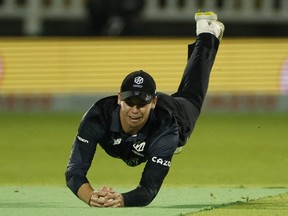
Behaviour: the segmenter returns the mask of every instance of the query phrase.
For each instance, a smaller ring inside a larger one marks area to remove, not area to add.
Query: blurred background
[[[5,36],[105,36],[176,36],[189,36],[194,32],[193,17],[195,12],[199,10],[205,11],[212,10],[219,14],[221,18],[227,27],[226,36],[288,36],[288,30],[287,26],[288,16],[288,2],[285,0],[0,0],[0,35]]]
[[[0,60],[0,109],[4,111],[27,110],[83,110],[93,101],[107,94],[118,92],[121,81],[128,72],[140,69],[146,70],[152,74],[158,83],[158,90],[169,93],[176,90],[186,61],[186,45],[194,41],[195,33],[194,12],[214,10],[226,27],[224,39],[213,69],[206,107],[212,111],[219,110],[246,111],[261,111],[287,110],[287,103],[285,99],[288,89],[288,0],[282,0],[0,0]]]

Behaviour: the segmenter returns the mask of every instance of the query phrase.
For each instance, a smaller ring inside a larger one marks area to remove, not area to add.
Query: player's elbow
[[[71,182],[72,176],[71,172],[69,172],[68,168],[65,172],[65,176],[66,186],[69,188],[71,188]]]
[[[88,183],[89,182],[87,178],[86,177],[86,172],[82,172],[81,169],[73,169],[67,168],[66,172],[65,173],[66,184],[69,189],[77,196],[77,193],[79,189],[84,183]]]
[[[68,168],[65,172],[65,177],[66,185],[76,196],[77,194],[77,193],[79,185],[77,183],[77,177],[73,175],[73,174]]]
[[[142,207],[147,206],[152,202],[155,197],[153,194],[153,196],[151,195],[147,195],[145,196],[139,197],[136,202],[137,203],[128,203],[124,202],[126,207]]]
[[[147,206],[153,201],[156,196],[158,192],[158,190],[154,189],[156,190],[145,188],[146,192],[144,196],[144,193],[141,199],[140,197],[141,203],[140,207],[141,206]]]
[[[143,201],[141,206],[147,206],[152,202],[155,197],[156,196],[152,196],[150,197],[149,197],[145,200]]]
[[[147,188],[141,187],[141,186],[137,189],[131,192],[125,193],[122,194],[124,199],[124,203],[125,207],[141,207],[149,205],[157,195],[157,191],[150,190]],[[134,193],[135,192],[137,193]]]

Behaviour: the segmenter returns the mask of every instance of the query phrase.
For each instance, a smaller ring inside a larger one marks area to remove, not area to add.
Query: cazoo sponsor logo
[[[152,162],[165,166],[170,167],[171,163],[171,161],[162,159],[163,158],[153,157],[152,158]]]

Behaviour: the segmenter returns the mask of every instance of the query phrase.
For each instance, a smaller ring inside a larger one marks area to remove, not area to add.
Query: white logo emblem
[[[156,156],[152,157],[152,162],[159,164],[164,166],[169,167],[171,166],[171,161],[165,160],[161,159],[163,158],[155,157]]]
[[[134,78],[134,83],[138,84],[139,85],[143,83],[144,81],[144,79],[140,76],[138,76]]]
[[[116,138],[118,139],[114,139],[113,145],[119,145],[121,143],[122,139],[120,138]]]
[[[134,143],[133,145],[134,149],[138,152],[142,152],[144,149],[146,142],[139,142],[141,141]]]

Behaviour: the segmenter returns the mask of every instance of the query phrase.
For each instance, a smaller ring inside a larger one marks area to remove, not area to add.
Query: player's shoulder
[[[100,110],[105,111],[110,110],[114,110],[117,105],[117,101],[118,99],[116,95],[112,95],[112,96],[105,97],[95,102],[93,106],[90,108],[93,110]]]
[[[157,105],[158,105],[165,108],[171,103],[172,97],[173,96],[160,92],[158,92],[157,95],[158,100],[157,101]]]
[[[102,118],[106,118],[111,115],[114,109],[116,108],[117,104],[117,97],[118,96],[115,95],[111,96],[105,97],[95,102],[88,110],[84,115],[83,118],[83,120],[87,120],[93,118],[93,119],[101,117]]]
[[[159,92],[158,94],[157,92],[157,101],[156,110],[159,116],[160,115],[164,115],[165,117],[166,118],[173,117],[172,114],[171,110],[167,107],[170,107],[171,105],[171,96],[164,93]]]
[[[113,106],[117,105],[118,98],[117,95],[111,95],[113,96],[108,96],[101,99],[97,101],[94,105],[95,106],[101,107],[106,106]]]
[[[159,100],[160,99],[165,99],[171,97],[171,96],[162,92],[157,92],[156,94]]]
[[[171,96],[163,93],[157,93],[158,101],[157,99],[157,104],[151,116],[151,121],[152,119],[153,124],[150,124],[152,132],[153,130],[155,134],[164,133],[168,131],[174,132],[177,125],[175,117],[172,111],[168,108],[169,98],[171,98]]]
[[[110,96],[101,99],[94,103],[83,116],[79,127],[78,132],[82,135],[86,135],[89,137],[93,137],[97,136],[99,139],[99,137],[103,137],[107,128],[107,126],[111,120],[113,111],[114,111],[116,106],[117,106],[117,96]]]

